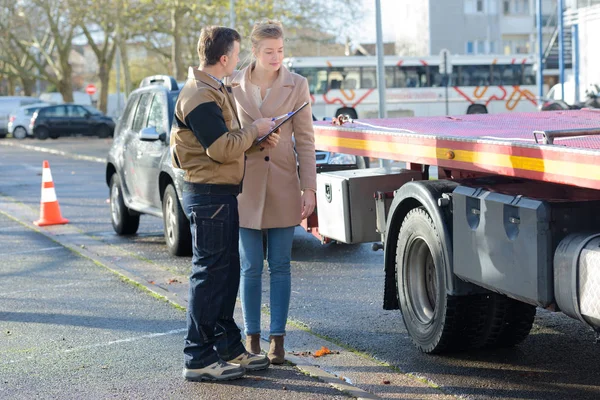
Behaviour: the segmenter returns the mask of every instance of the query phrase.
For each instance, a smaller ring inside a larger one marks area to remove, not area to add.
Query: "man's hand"
[[[278,128],[277,130],[270,135],[269,136],[265,141],[260,144],[261,149],[271,149],[276,147],[279,141],[280,137],[281,128]]]
[[[258,136],[261,137],[265,135],[275,126],[275,122],[270,118],[262,118],[254,121],[252,125],[257,127],[259,132]]]

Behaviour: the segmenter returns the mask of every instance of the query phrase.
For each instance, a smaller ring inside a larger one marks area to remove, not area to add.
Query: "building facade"
[[[396,47],[399,54],[419,56],[437,54],[443,49],[448,49],[453,54],[529,54],[536,51],[536,0],[400,0],[403,4],[403,15],[399,15],[396,33]],[[542,5],[545,42],[549,40],[556,26],[556,0],[544,0]]]

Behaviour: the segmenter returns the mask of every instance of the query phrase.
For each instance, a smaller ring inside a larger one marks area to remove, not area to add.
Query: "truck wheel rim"
[[[111,193],[111,213],[113,220],[114,224],[118,224],[120,220],[120,211],[118,203],[119,197],[119,189],[117,185],[113,185]]]
[[[167,239],[171,245],[174,241],[174,235],[176,224],[175,203],[171,196],[167,196],[166,203],[166,219],[165,228],[167,232]]]
[[[423,323],[429,323],[433,318],[437,301],[437,291],[436,268],[431,251],[424,239],[419,237],[414,239],[409,246],[405,278],[412,310],[417,318]]]

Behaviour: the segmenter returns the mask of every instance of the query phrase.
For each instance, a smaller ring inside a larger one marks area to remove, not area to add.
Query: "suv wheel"
[[[140,215],[132,215],[124,203],[120,180],[116,173],[112,175],[110,183],[110,197],[111,219],[112,225],[115,231],[119,235],[128,235],[135,234],[139,228]]]
[[[105,125],[101,125],[97,130],[98,137],[101,138],[107,138],[109,137],[111,132],[109,127]]]
[[[46,140],[50,135],[49,129],[45,127],[39,127],[37,128],[36,128],[34,133],[36,138],[40,140]]]
[[[165,240],[170,254],[177,256],[184,256],[191,255],[192,249],[190,225],[188,220],[180,204],[177,194],[173,185],[169,184],[164,192],[162,204],[163,209],[164,229]]]

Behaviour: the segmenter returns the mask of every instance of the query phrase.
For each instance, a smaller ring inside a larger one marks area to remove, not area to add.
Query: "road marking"
[[[12,292],[0,293],[0,297],[17,294],[32,292],[39,292],[41,288],[35,288],[37,289],[26,290],[16,291]],[[82,283],[80,282],[72,282],[72,283],[60,285],[56,285],[48,287],[44,287],[45,291],[47,289],[51,289],[74,286]]]
[[[76,155],[68,152],[36,146],[28,145],[18,143],[2,141],[1,140],[0,145],[15,147],[19,147],[25,149],[57,155],[76,159],[96,162],[104,164],[106,163],[106,159],[104,158],[82,155]]]
[[[36,253],[34,252],[50,251],[60,249],[64,249],[66,248],[62,246],[58,246],[56,247],[52,247],[39,249],[23,251],[15,252],[4,253],[0,253],[0,256],[9,255],[19,254]]]
[[[94,348],[105,347],[117,344],[128,343],[145,339],[149,339],[159,337],[171,335],[187,331],[187,328],[183,328],[164,332],[154,333],[140,336],[121,339],[111,341],[102,343],[98,343],[90,345],[81,346],[69,349],[65,349],[60,351],[59,353],[70,353],[78,351],[91,349]],[[1,364],[3,365],[12,364],[20,362],[34,359],[38,359],[41,357],[49,356],[57,353],[53,352],[54,353],[46,353],[29,356],[19,359],[6,361]]]

